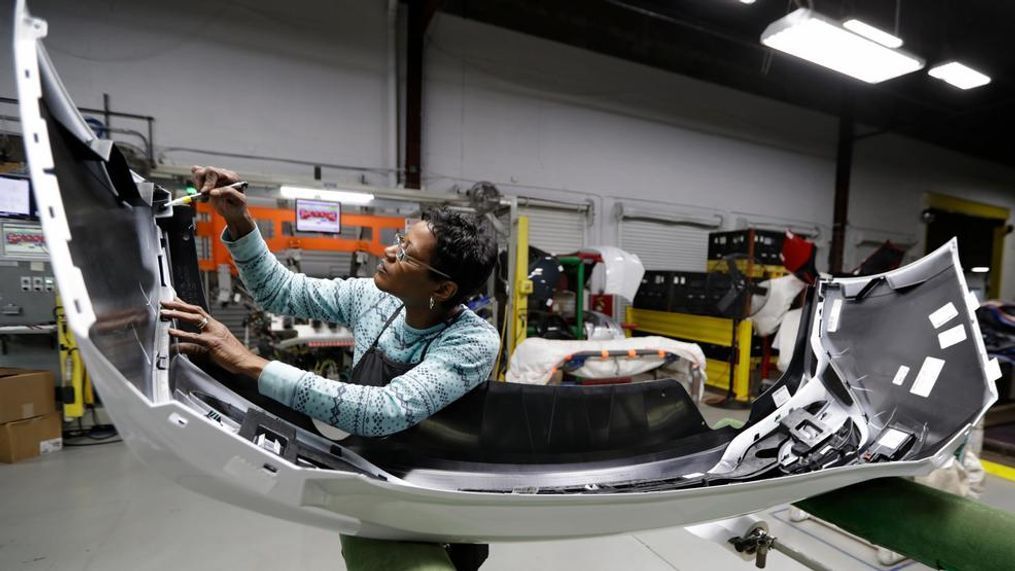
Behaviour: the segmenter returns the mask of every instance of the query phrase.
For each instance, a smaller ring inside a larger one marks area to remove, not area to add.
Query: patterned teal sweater
[[[270,361],[258,379],[258,392],[296,410],[350,433],[365,436],[379,436],[395,433],[417,424],[457,399],[489,377],[499,348],[497,330],[470,310],[465,310],[451,326],[442,324],[424,330],[416,329],[405,323],[405,312],[403,308],[379,340],[378,346],[388,357],[400,362],[419,364],[384,387],[373,387],[333,381],[278,361]],[[354,365],[377,337],[389,315],[401,306],[399,299],[377,289],[372,279],[319,279],[292,272],[283,266],[269,251],[259,232],[255,231],[235,241],[222,237],[237,264],[241,278],[257,302],[266,310],[276,313],[340,323],[352,330],[355,340]],[[423,350],[429,340],[433,340],[423,361],[419,362]]]

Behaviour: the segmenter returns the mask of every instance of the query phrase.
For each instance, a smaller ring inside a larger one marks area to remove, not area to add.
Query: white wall
[[[697,211],[702,209],[745,212],[831,226],[830,199],[833,179],[835,126],[833,118],[662,71],[442,14],[431,25],[426,62],[424,177],[430,188],[478,179],[494,180],[504,190],[550,197],[591,196],[600,204],[601,240],[614,241],[613,203],[617,201],[672,204],[671,210]]]
[[[850,225],[856,228],[871,228],[907,234],[918,239],[917,253],[924,252],[925,228],[920,221],[920,213],[926,206],[925,193],[936,193],[958,197],[1006,208],[1012,212],[1008,224],[1015,224],[1015,170],[946,150],[932,145],[893,135],[870,138],[856,147],[850,201]],[[1005,241],[1002,274],[1002,298],[1015,300],[1015,234],[1009,234]]]
[[[49,36],[44,42],[70,94],[79,106],[102,108],[102,94],[109,92],[114,110],[156,116],[155,139],[164,161],[183,165],[206,162],[310,177],[312,167],[208,157],[169,149],[179,146],[365,167],[385,167],[393,164],[387,150],[391,114],[387,113],[386,2],[358,0],[273,2],[244,0],[226,2],[138,0],[128,2],[31,0],[28,5],[33,14],[49,21]],[[10,55],[0,62],[0,95],[16,97]],[[10,46],[10,13],[4,10],[0,41]],[[143,124],[114,119],[112,125],[143,130]],[[4,106],[3,113],[15,112],[14,106]],[[349,174],[325,170],[335,177]]]
[[[493,181],[509,192],[554,198],[589,197],[599,206],[599,238],[608,243],[616,239],[613,204],[620,201],[652,207],[660,211],[721,212],[730,228],[741,218],[816,224],[824,231],[818,266],[825,267],[832,220],[837,119],[829,116],[651,68],[446,15],[439,15],[431,25],[426,63],[424,179],[432,189],[484,179]],[[916,243],[909,257],[923,255],[924,228],[919,220],[926,191],[965,197],[1015,210],[1015,171],[904,137],[887,135],[860,140],[855,150],[845,266],[851,267],[863,259],[855,244],[862,238]],[[1015,298],[1015,236],[1006,240],[1003,297]]]
[[[432,191],[467,186],[477,180],[492,180],[506,192],[566,200],[593,200],[598,216],[589,240],[602,243],[616,242],[615,204],[620,201],[665,212],[721,212],[732,227],[740,217],[822,226],[827,240],[832,218],[836,121],[833,117],[624,61],[438,13],[428,33],[424,93],[424,181]],[[209,162],[249,172],[309,176],[310,167],[167,152],[170,147],[191,147],[383,169],[394,164],[389,151],[392,116],[388,104],[386,0],[293,1],[241,0],[229,3],[143,0],[120,2],[35,0],[31,10],[50,21],[49,51],[77,104],[100,108],[103,92],[110,94],[115,109],[157,116],[156,138],[163,160],[180,165]],[[923,233],[918,218],[926,191],[966,197],[1015,209],[1015,171],[897,136],[880,136],[857,143],[850,208],[851,236],[912,236],[922,243]],[[1015,298],[1015,237],[1007,240],[1004,297]],[[0,95],[15,96],[9,57],[0,59]],[[342,182],[360,176],[352,171],[325,170],[326,178]],[[3,14],[0,41],[9,46],[9,14]],[[383,172],[368,177],[371,184],[385,184]],[[856,254],[847,248],[847,262],[856,261]]]

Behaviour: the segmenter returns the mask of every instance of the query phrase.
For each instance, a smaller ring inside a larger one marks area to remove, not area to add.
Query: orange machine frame
[[[356,240],[338,237],[300,237],[284,235],[281,228],[285,221],[295,226],[295,212],[291,209],[250,206],[249,210],[252,217],[261,225],[270,221],[273,227],[272,236],[264,239],[270,250],[276,252],[297,248],[307,250],[345,252],[364,251],[379,257],[383,255],[384,249],[389,245],[381,242],[381,230],[388,228],[403,230],[405,225],[405,218],[364,214],[342,214],[342,225],[372,228],[371,240]],[[209,239],[211,259],[199,257],[199,269],[209,271],[215,271],[219,265],[228,264],[235,270],[229,252],[219,239],[226,226],[225,220],[216,214],[208,203],[198,203],[197,207],[196,236]]]

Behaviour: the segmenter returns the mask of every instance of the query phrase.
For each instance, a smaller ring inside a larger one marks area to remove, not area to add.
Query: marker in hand
[[[163,208],[167,208],[179,205],[186,205],[200,199],[207,199],[208,193],[204,191],[204,193],[193,194],[169,201],[165,204]],[[241,191],[241,192],[247,188],[249,182],[243,181],[238,181],[221,188],[232,188]]]

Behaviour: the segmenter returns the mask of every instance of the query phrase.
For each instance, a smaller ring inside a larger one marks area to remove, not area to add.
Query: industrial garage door
[[[703,272],[706,268],[709,229],[694,226],[673,224],[637,219],[623,219],[618,222],[620,226],[620,246],[623,250],[636,254],[641,260],[646,270],[674,270]]]
[[[586,245],[588,222],[588,213],[575,210],[569,210],[533,207],[521,207],[518,212],[519,216],[527,216],[529,220],[529,245],[554,254],[569,254],[577,251]]]

